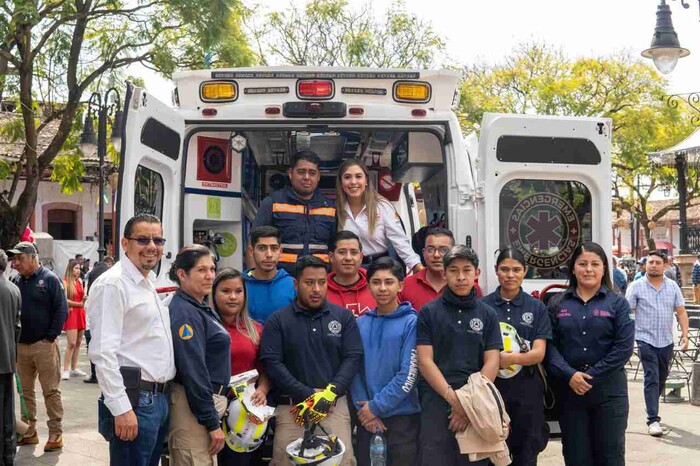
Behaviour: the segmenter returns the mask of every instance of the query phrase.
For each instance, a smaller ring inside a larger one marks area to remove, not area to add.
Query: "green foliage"
[[[482,63],[464,68],[465,77],[461,85],[461,98],[458,113],[465,132],[478,131],[484,112],[527,113],[556,115],[610,117],[613,121],[613,198],[622,209],[631,211],[646,224],[661,217],[668,209],[655,214],[653,219],[647,217],[647,204],[650,194],[659,187],[677,185],[675,171],[670,168],[653,166],[646,154],[671,147],[687,137],[693,130],[688,117],[683,108],[670,108],[663,100],[667,83],[652,67],[621,54],[602,57],[569,59],[561,51],[540,43],[522,44],[500,63],[492,64]],[[697,170],[689,170],[689,197],[700,196]],[[644,179],[648,189],[639,190],[635,184],[638,175]]]
[[[78,192],[83,192],[83,187],[80,180],[85,176],[85,169],[81,160],[79,150],[69,154],[56,156],[52,164],[51,181],[56,181],[60,183],[61,187],[61,192],[68,195]]]
[[[376,14],[369,3],[359,9],[351,7],[347,0],[310,0],[302,11],[293,5],[266,15],[261,26],[251,25],[251,34],[262,63],[302,65],[392,68],[429,68],[434,65],[437,57],[445,48],[445,42],[430,24],[407,12],[402,1],[396,1],[383,16]]]

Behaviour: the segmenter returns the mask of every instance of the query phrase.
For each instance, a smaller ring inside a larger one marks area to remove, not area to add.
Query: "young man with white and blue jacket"
[[[370,290],[377,303],[376,308],[357,319],[364,349],[364,363],[360,372],[354,377],[350,390],[353,402],[358,412],[358,426],[356,459],[359,466],[370,466],[370,442],[374,433],[381,432],[385,435],[387,448],[387,465],[410,466],[416,464],[418,451],[417,447],[420,424],[420,406],[415,382],[418,375],[416,352],[416,336],[417,314],[409,302],[398,303],[397,297],[403,286],[405,270],[393,259],[386,257],[377,260],[370,265],[367,274]]]
[[[251,317],[262,325],[272,313],[289,305],[294,299],[296,295],[293,278],[283,269],[278,267],[282,250],[279,230],[271,226],[261,226],[253,229],[250,234],[249,253],[252,257],[255,264],[254,268],[249,269],[244,272],[244,277],[246,284],[248,310]]]

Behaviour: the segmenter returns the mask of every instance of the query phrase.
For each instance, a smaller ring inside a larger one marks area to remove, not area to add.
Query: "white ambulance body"
[[[457,242],[475,248],[481,260],[480,286],[485,294],[498,286],[494,270],[496,250],[511,244],[523,251],[530,265],[525,289],[540,290],[551,283],[565,283],[567,262],[575,246],[590,239],[611,251],[611,122],[605,119],[486,114],[482,126],[477,152],[468,149],[453,108],[459,75],[451,71],[346,69],[305,67],[281,67],[192,71],[176,73],[176,109],[161,103],[143,89],[130,87],[127,92],[117,205],[119,234],[127,220],[136,213],[149,212],[162,218],[167,245],[158,273],[161,285],[168,284],[166,274],[180,246],[203,241],[211,231],[224,235],[219,266],[244,267],[246,240],[259,203],[270,193],[287,185],[289,157],[298,149],[311,148],[322,158],[320,189],[334,199],[338,166],[347,158],[359,158],[369,167],[373,184],[396,206],[410,239],[424,225],[444,225],[453,232]]]

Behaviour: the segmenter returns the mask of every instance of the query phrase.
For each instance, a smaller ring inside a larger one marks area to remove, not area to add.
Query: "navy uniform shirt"
[[[551,323],[547,309],[543,302],[530,296],[521,289],[514,299],[510,301],[503,299],[500,294],[500,286],[496,291],[481,299],[483,302],[496,310],[500,321],[509,324],[515,328],[521,338],[528,342],[532,349],[535,340],[540,339],[551,340],[552,336]]]
[[[199,302],[184,291],[178,290],[172,299],[169,305],[176,371],[174,381],[183,385],[189,405],[199,424],[203,426],[210,432],[219,428],[219,418],[213,402],[213,385],[221,385],[228,386],[230,381],[230,360],[231,346],[229,333],[221,323],[217,314],[204,303]]]
[[[632,355],[634,340],[634,322],[630,316],[630,307],[625,298],[602,286],[588,302],[584,302],[573,288],[569,288],[559,296],[555,296],[550,303],[549,310],[552,321],[553,341],[548,345],[546,358],[548,369],[553,375],[568,381],[577,371],[584,372],[595,378],[603,376],[623,367]]]
[[[54,341],[60,334],[68,314],[68,309],[66,297],[62,282],[54,273],[42,266],[40,266],[30,277],[26,278],[20,275],[15,276],[12,281],[20,290],[22,298],[21,325],[22,329],[19,341],[20,343],[31,344],[44,339]]]
[[[460,297],[453,294],[449,288],[445,288],[442,296],[424,305],[418,316],[417,345],[429,345],[433,347],[434,361],[449,384],[456,390],[466,384],[470,375],[481,370],[483,366],[485,351],[503,348],[498,316],[495,310],[477,299],[475,289],[466,297]],[[421,380],[419,387],[422,391],[431,389],[425,380]]]
[[[326,301],[322,309],[313,311],[304,309],[294,300],[292,304],[272,314],[265,323],[260,346],[260,359],[265,365],[267,373],[280,395],[290,396],[295,404],[314,394],[314,388],[325,388],[330,382],[336,386],[335,391],[339,396],[343,396],[363,362],[363,347],[359,330],[352,313],[346,309]]]

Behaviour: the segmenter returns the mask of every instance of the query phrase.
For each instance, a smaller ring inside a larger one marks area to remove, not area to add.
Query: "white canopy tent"
[[[700,127],[683,141],[670,148],[647,154],[652,162],[660,165],[671,166],[675,166],[675,156],[683,153],[686,157],[688,166],[696,167],[700,165]]]

